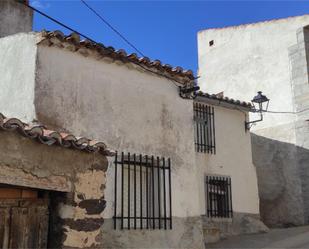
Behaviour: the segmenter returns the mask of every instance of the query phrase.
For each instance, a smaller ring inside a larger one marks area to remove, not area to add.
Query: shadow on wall
[[[309,202],[309,150],[291,144],[278,141],[254,134],[251,134],[252,142],[252,146],[253,162],[256,167],[260,201],[260,212],[262,221],[269,227],[287,227],[308,224]]]

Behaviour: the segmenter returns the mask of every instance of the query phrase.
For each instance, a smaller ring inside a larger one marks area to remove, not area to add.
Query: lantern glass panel
[[[268,108],[269,99],[264,95],[263,95],[261,91],[259,91],[257,95],[252,99],[252,103],[254,106],[256,111],[266,111]]]

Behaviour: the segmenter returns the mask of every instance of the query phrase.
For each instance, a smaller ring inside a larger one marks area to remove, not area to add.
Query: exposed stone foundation
[[[48,248],[102,248],[102,239],[101,228],[103,224],[103,214],[106,204],[104,197],[104,193],[106,181],[106,173],[108,162],[105,156],[96,152],[90,153],[75,150],[43,145],[23,137],[16,133],[6,132],[1,132],[0,147],[0,170],[6,177],[0,177],[0,183],[11,185],[43,190],[48,193],[50,212],[49,223]]]
[[[203,225],[205,240],[206,243],[212,243],[216,242],[221,239],[226,237],[235,235],[246,234],[263,233],[268,231],[268,229],[260,219],[260,217],[258,214],[236,213],[234,211],[233,218],[209,218],[205,216],[203,218]]]
[[[63,244],[66,247],[86,248],[88,247],[92,248],[101,246],[99,237],[101,231],[100,229],[103,224],[103,219],[101,215],[106,205],[104,199],[105,179],[105,172],[97,169],[90,169],[85,172],[77,174],[77,180],[74,186],[74,195],[72,203],[65,208],[59,209],[59,214],[63,221],[65,233]]]
[[[113,223],[113,219],[105,219],[102,231],[103,231],[103,236],[102,240],[103,248],[173,248],[200,249],[204,249],[204,243],[201,217],[187,217],[185,218],[173,217],[173,229],[171,230],[158,229],[154,230],[141,229],[134,230],[120,229],[114,230]]]

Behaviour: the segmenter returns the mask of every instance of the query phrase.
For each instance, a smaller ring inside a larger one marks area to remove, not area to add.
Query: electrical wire
[[[18,2],[21,4],[22,4],[28,8],[29,8],[43,16],[50,20],[67,29],[81,36],[94,43],[95,44],[102,46],[103,45],[97,42],[93,39],[74,29],[61,22],[56,19],[37,9],[32,6],[28,5],[29,4],[22,2]],[[175,86],[179,87],[179,85],[177,84],[183,85],[183,82],[178,81],[173,78],[166,75],[152,70],[142,65],[141,64],[127,58],[129,62],[130,62],[143,69],[153,74],[155,74],[159,76],[164,77],[170,80]]]
[[[302,113],[306,111],[309,111],[309,108],[305,108],[305,109],[298,111],[294,112],[290,111],[276,111],[262,110],[262,113],[280,114],[297,114]],[[245,114],[246,112],[236,107],[230,109],[234,109],[239,111]]]
[[[100,14],[84,0],[79,0],[91,11],[102,21],[111,29],[118,35],[130,46],[138,53],[142,56],[145,57],[146,57],[143,53],[126,38],[115,28]],[[172,78],[165,76],[166,77],[170,80],[177,86],[179,86],[178,85],[174,83],[178,83],[183,84],[180,82],[176,81]],[[141,66],[144,70],[153,72],[153,71],[146,68],[137,63],[133,62],[135,64]],[[161,73],[160,75],[162,76]]]
[[[262,112],[277,114],[297,114],[307,111],[309,111],[309,108],[304,109],[299,111],[294,112],[286,111],[269,111],[267,110],[268,111],[264,111]]]
[[[138,53],[142,56],[145,57],[147,57],[135,46],[123,35],[115,28],[100,14],[84,0],[79,0],[91,11],[103,22],[119,36],[130,46]]]
[[[20,3],[36,12],[47,18],[61,26],[81,36],[94,43],[98,43],[94,41],[94,40],[87,36],[68,26],[52,17],[35,8],[31,6],[26,3],[22,2],[18,2]]]

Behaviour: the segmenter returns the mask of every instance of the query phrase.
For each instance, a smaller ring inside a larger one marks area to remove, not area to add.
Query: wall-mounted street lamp
[[[247,122],[245,122],[245,126],[246,130],[250,130],[253,124],[259,122],[263,120],[263,112],[266,112],[268,108],[269,102],[269,100],[265,95],[264,96],[260,90],[257,95],[251,100],[252,103],[254,108],[253,108],[252,112],[257,113],[259,113],[260,117],[259,119],[253,121]]]
[[[186,87],[188,86],[181,87],[180,85],[179,90],[179,96],[182,98],[190,99],[194,99],[196,96],[196,92],[199,91],[200,87],[198,86],[192,86]]]

